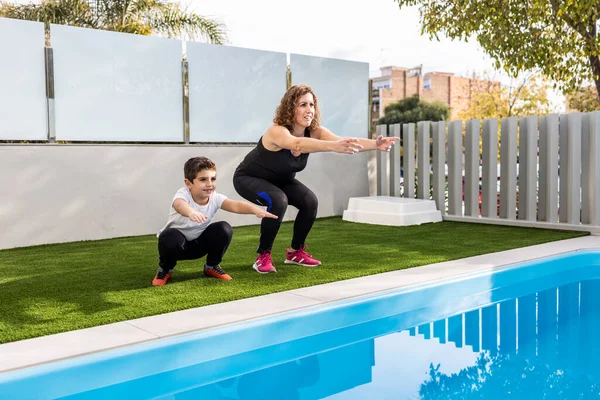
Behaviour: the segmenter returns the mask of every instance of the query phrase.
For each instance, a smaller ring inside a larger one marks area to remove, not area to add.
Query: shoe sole
[[[233,280],[232,278],[228,279],[226,279],[222,277],[216,276],[206,274],[202,274],[206,277],[220,280],[229,281]]]
[[[322,263],[312,265],[300,263],[295,261],[285,259],[284,264],[289,264],[302,266],[309,267],[314,267],[322,265],[320,264]]]
[[[275,269],[268,271],[263,272],[259,270],[255,263],[252,267],[255,271],[261,274],[263,274],[274,273],[278,271]]]

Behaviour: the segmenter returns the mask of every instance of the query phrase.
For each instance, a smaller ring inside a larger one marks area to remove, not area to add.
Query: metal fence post
[[[190,125],[189,121],[190,116],[189,103],[189,74],[188,63],[186,60],[182,60],[182,86],[183,116],[183,137],[185,145],[190,143]]]
[[[49,47],[44,47],[45,61],[46,88],[47,106],[47,137],[49,143],[56,143],[55,115],[55,107],[54,76],[53,53],[53,49]]]

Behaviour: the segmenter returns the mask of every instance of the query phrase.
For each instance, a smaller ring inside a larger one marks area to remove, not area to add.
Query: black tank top
[[[249,152],[237,168],[235,173],[239,175],[248,175],[274,182],[288,181],[294,178],[296,173],[301,171],[306,167],[309,153],[301,153],[297,158],[287,149],[282,149],[278,151],[270,151],[265,148],[262,142],[263,137],[261,137],[258,142],[256,147]],[[310,137],[310,132],[307,127],[304,133],[304,137]]]

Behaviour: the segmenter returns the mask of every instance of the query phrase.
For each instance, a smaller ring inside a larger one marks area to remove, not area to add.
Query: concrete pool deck
[[[600,249],[600,235],[582,237],[489,254],[341,281],[229,302],[121,322],[9,343],[0,345],[0,373],[47,363],[194,332],[339,301],[459,276],[485,271],[499,267],[578,250]]]

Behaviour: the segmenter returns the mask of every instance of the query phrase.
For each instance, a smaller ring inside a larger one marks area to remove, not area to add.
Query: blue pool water
[[[0,398],[137,399],[313,399],[577,399],[600,399],[600,345],[594,343],[600,336],[600,253],[596,251],[579,251],[464,277],[292,313],[51,364],[0,375]]]

